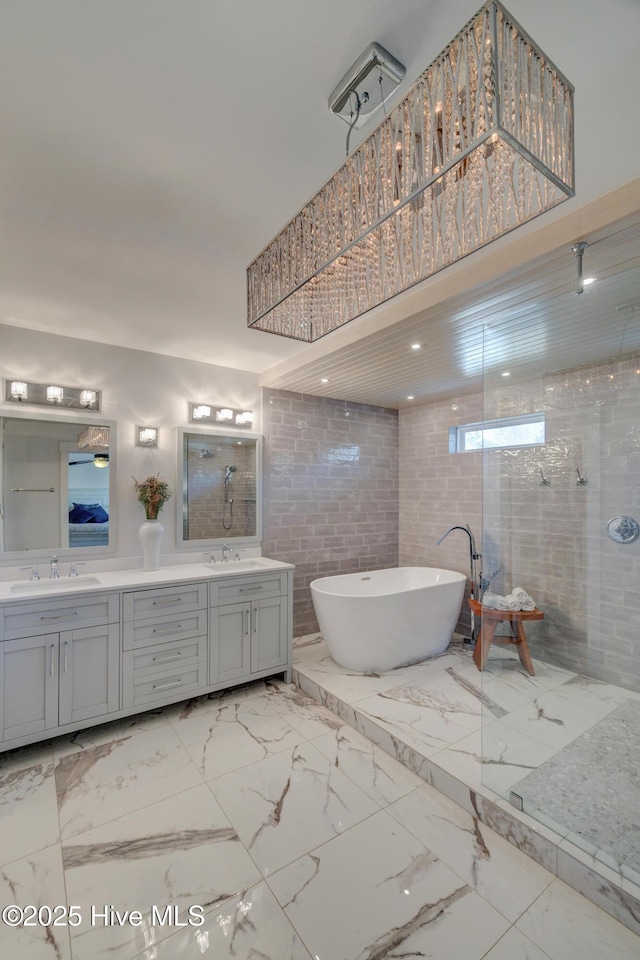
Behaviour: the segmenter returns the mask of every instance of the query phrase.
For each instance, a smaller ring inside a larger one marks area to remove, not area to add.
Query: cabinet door
[[[119,709],[119,630],[117,624],[60,633],[59,666],[59,724],[63,725],[109,714]]]
[[[251,653],[251,672],[258,672],[273,668],[287,663],[287,630],[286,597],[276,597],[253,602],[252,606]]]
[[[51,634],[5,641],[0,644],[0,723],[2,727],[1,736],[2,740],[10,740],[55,728],[58,724],[58,664],[59,638],[57,634]]]
[[[250,670],[251,603],[240,603],[223,605],[211,611],[211,624],[209,678],[211,684],[239,678],[249,674]]]

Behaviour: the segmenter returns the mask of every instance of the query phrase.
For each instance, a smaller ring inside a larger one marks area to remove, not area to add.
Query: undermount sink
[[[29,581],[25,581],[12,584],[10,588],[10,593],[41,593],[83,589],[85,587],[95,586],[101,583],[98,577],[91,575],[80,575],[76,577],[68,577],[57,579],[49,579]]]
[[[260,568],[264,569],[264,563],[259,559],[248,559],[237,561],[233,560],[226,562],[206,563],[205,566],[209,569],[213,570],[218,573],[225,573],[223,574],[233,573],[234,571]]]

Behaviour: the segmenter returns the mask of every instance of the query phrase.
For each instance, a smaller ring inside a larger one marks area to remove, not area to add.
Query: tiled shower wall
[[[546,414],[546,445],[484,453],[484,488],[485,558],[503,568],[497,586],[501,592],[517,582],[532,594],[545,615],[544,621],[526,627],[535,656],[598,679],[640,691],[640,636],[638,632],[638,611],[640,607],[640,543],[616,544],[606,534],[608,520],[627,514],[640,521],[640,354],[546,376],[538,381],[487,393],[487,418],[544,410]],[[551,483],[541,485],[540,469]],[[578,470],[588,483],[578,484]]]
[[[265,438],[265,466],[263,554],[295,564],[294,587],[294,636],[318,630],[308,585],[316,577],[398,566],[398,411],[282,391],[263,391],[263,431]]]
[[[449,427],[482,421],[482,394],[469,396],[420,406],[400,412],[400,565],[442,567],[470,575],[469,539],[462,531],[453,531],[439,547],[435,543],[450,526],[470,524],[480,550],[482,538],[482,453],[449,454]],[[457,630],[465,634],[469,632],[469,611],[464,603]]]

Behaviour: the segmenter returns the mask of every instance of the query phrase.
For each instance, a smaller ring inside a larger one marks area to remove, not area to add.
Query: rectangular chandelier
[[[499,3],[493,0],[485,5],[411,87],[407,95],[319,191],[247,268],[248,327],[308,342],[316,340],[574,195],[573,87]]]

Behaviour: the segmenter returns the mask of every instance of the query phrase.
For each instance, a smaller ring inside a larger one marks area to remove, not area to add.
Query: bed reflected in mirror
[[[5,555],[28,551],[110,547],[110,521],[114,483],[112,455],[114,424],[101,424],[55,419],[32,419],[25,417],[1,417],[0,422],[1,457],[0,464],[0,548]]]

